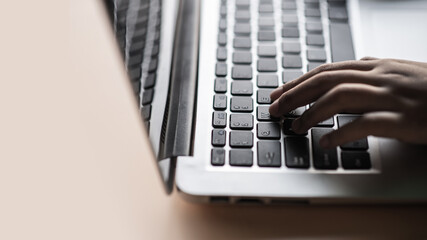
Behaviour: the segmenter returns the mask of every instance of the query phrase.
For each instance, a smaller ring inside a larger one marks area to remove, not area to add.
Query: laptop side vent
[[[160,145],[163,145],[165,143],[166,135],[166,131],[168,118],[169,112],[169,101],[167,101],[165,108],[164,116],[162,124],[161,132]]]

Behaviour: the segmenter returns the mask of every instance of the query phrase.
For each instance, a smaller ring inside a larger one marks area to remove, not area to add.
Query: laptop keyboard
[[[156,76],[158,62],[161,18],[161,0],[110,0],[108,3],[110,7],[116,35],[122,55],[125,60],[126,65],[126,69],[131,80],[132,86],[141,108],[141,114],[146,123],[148,130],[149,128],[152,108],[151,104],[153,100],[155,92]]]
[[[305,134],[295,134],[291,127],[293,119],[301,115],[309,106],[300,107],[290,112],[282,119],[273,118],[269,113],[268,109],[271,103],[270,93],[281,84],[294,79],[324,63],[345,60],[354,58],[345,0],[240,0],[230,1],[222,0],[219,11],[220,18],[218,31],[214,87],[211,142],[212,146],[211,157],[211,164],[218,167],[228,165],[235,167],[250,167],[256,165],[260,167],[300,169],[331,170],[343,169],[348,170],[366,170],[371,168],[368,142],[366,138],[331,149],[323,149],[318,144],[320,137],[354,120],[358,116],[352,115],[340,114],[322,122]]]

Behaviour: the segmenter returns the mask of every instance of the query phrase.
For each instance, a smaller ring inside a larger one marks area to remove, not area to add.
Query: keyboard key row
[[[281,153],[280,142],[276,141],[261,141],[257,143],[257,153],[258,165],[261,167],[281,167]],[[229,151],[229,165],[234,166],[249,167],[253,165],[253,151],[248,149],[233,149]],[[211,164],[215,166],[223,166],[225,163],[225,158],[226,150],[219,148],[215,148],[211,150]]]
[[[235,96],[231,97],[230,104],[232,112],[253,112],[253,101],[252,97],[248,96]],[[274,89],[265,89],[261,88],[257,90],[257,104],[271,104],[271,100],[270,95]],[[222,94],[215,94],[213,100],[213,108],[216,110],[227,110],[227,96]],[[287,114],[287,116],[293,117],[295,116],[299,116],[305,111],[305,107],[301,107]],[[233,86],[238,83],[233,82]],[[234,95],[244,95],[239,93]]]
[[[310,167],[309,144],[308,138],[301,136],[286,136],[284,140],[285,163],[288,168],[302,168],[306,169]],[[337,149],[324,149],[319,146],[320,137],[332,131],[332,129],[318,128],[312,128],[313,165],[316,169],[325,170],[334,170],[338,168],[338,162]],[[258,159],[259,166],[275,166],[279,167],[281,159],[280,154],[280,142],[272,141],[261,141],[257,141]],[[369,153],[362,151],[341,151],[342,167],[345,169],[370,169],[371,165]],[[229,133],[230,147],[237,148],[252,148],[254,143],[253,135],[251,131],[232,131]],[[259,123],[257,126],[257,135],[259,139],[280,139],[280,125],[277,123]],[[226,130],[218,129],[212,130],[212,145],[216,147],[223,147],[226,143]],[[212,165],[224,165],[225,159],[225,151],[214,149],[212,152]],[[233,122],[239,122],[245,124],[253,124],[252,116],[231,116]],[[245,163],[250,158],[245,158]],[[248,153],[249,149],[244,151]],[[241,153],[243,150],[237,152]]]
[[[307,138],[301,137],[288,137],[284,139],[285,160],[285,164],[287,168],[307,169],[310,167],[309,142]],[[258,166],[263,167],[281,167],[281,147],[279,141],[259,141],[257,144],[257,154]],[[371,165],[370,157],[367,152],[341,152],[342,166],[345,169],[351,170],[370,169]],[[229,151],[229,164],[232,166],[253,166],[253,151],[249,149],[233,149]],[[323,170],[335,170],[338,166],[336,151],[334,154],[327,154],[320,158],[315,155],[313,161],[315,168]],[[221,166],[225,165],[225,149],[219,148],[213,148],[211,151],[211,164],[214,166]],[[333,157],[330,159],[325,156]]]
[[[232,95],[253,95],[253,86],[252,81],[242,80],[237,81],[233,81],[231,84],[231,91]],[[259,88],[278,88],[278,76],[274,74],[259,74],[257,77],[257,81],[256,83]],[[216,78],[214,81],[214,91],[217,93],[226,93],[228,89],[228,84],[226,78]]]

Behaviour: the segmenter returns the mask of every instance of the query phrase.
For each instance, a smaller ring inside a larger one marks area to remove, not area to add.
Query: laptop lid
[[[149,132],[151,145],[157,157],[157,163],[168,193],[172,191],[176,158],[180,156],[191,156],[192,148],[193,122],[195,105],[198,47],[199,15],[200,1],[196,0],[104,0],[104,4],[110,18],[124,62],[140,108],[141,114]],[[146,83],[154,78],[156,83],[148,84]],[[149,101],[146,97],[146,92],[150,92]],[[154,47],[157,54],[152,54]],[[154,93],[154,98],[150,95]]]

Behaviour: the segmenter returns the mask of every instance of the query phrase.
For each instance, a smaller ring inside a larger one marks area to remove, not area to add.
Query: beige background
[[[334,206],[312,207],[291,206],[281,207],[257,207],[197,205],[185,202],[174,192],[170,197],[164,193],[150,150],[146,146],[142,126],[127,84],[118,54],[98,1],[90,0],[76,0],[68,2],[54,1],[9,1],[2,4],[0,19],[1,38],[0,49],[0,239],[228,239],[247,238],[280,239],[288,237],[298,239],[359,239],[363,238],[412,239],[427,238],[427,210],[425,206]]]

